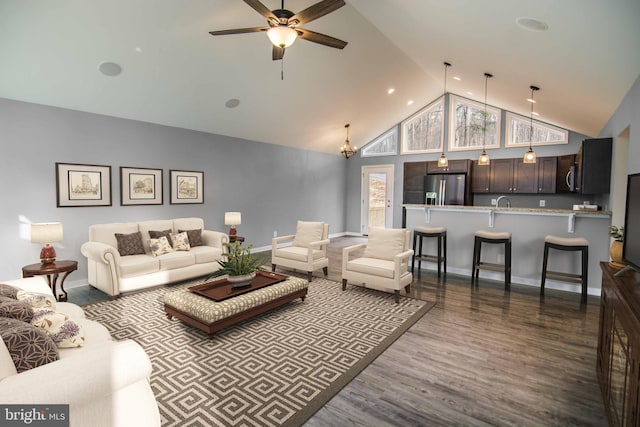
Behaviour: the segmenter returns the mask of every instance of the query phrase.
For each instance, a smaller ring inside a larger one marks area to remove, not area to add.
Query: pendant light
[[[478,165],[482,166],[486,166],[490,164],[490,159],[485,149],[486,141],[487,116],[487,87],[488,79],[494,77],[489,73],[484,73],[485,79],[485,91],[484,89],[485,96],[484,103],[483,126],[483,139],[482,146],[483,150],[478,159]]]
[[[532,85],[530,86],[531,92],[531,98],[527,100],[531,103],[530,123],[529,140],[529,149],[525,154],[523,158],[523,163],[535,164],[537,160],[535,152],[532,150],[533,130],[533,113],[535,100],[534,99],[534,92],[539,90],[540,88]]]
[[[348,159],[357,153],[357,147],[354,146],[353,149],[350,145],[349,138],[349,130],[350,124],[346,124],[345,127],[347,131],[347,136],[345,142],[346,143],[342,146],[340,151],[343,156],[347,159]]]
[[[444,62],[444,80],[443,103],[443,110],[444,112],[445,104],[444,106],[446,93],[447,73],[447,68],[451,66],[451,64],[447,62]],[[444,143],[443,141],[442,153],[437,163],[438,167],[448,167],[448,160],[444,152]]]

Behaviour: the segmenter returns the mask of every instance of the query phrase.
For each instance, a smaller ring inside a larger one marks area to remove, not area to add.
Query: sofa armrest
[[[316,241],[309,243],[309,247],[315,249],[320,249],[321,247],[322,246],[329,245],[330,241],[330,239],[326,239],[322,240]]]
[[[349,257],[350,253],[356,250],[366,247],[366,243],[362,243],[354,245],[343,248],[342,267],[343,275],[346,270],[347,264],[349,261]]]
[[[295,236],[296,235],[285,235],[281,236],[272,238],[272,254],[278,248],[278,244],[279,244],[286,241],[293,240],[294,240]]]
[[[206,246],[215,247],[221,249],[223,248],[223,243],[229,243],[229,238],[227,234],[221,232],[209,230],[202,230],[202,240]]]
[[[408,264],[408,258],[409,258],[413,255],[414,251],[410,249],[394,256],[395,269],[396,271],[400,271],[401,264],[406,259]]]
[[[65,358],[24,372],[6,377],[0,383],[0,402],[7,404],[23,404],[32,403],[36,404],[57,403],[69,404],[71,407],[100,399],[141,380],[148,380],[152,369],[150,360],[140,345],[131,340],[117,341],[105,341],[89,348],[78,349],[78,353]]]
[[[81,253],[87,258],[96,262],[105,264],[118,263],[120,256],[118,250],[114,247],[100,242],[90,241],[84,243],[81,247]]]

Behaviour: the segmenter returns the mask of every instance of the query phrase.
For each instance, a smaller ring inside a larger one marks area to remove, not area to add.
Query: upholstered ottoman
[[[298,298],[304,301],[308,288],[308,280],[295,277],[290,277],[283,281],[219,301],[208,298],[186,289],[170,292],[164,295],[164,309],[169,319],[175,317],[190,325],[197,327],[212,336],[219,330],[285,304]]]

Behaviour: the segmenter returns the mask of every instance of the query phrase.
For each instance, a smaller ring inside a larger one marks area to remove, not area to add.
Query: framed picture
[[[159,205],[163,204],[162,169],[139,168],[127,167],[120,167],[121,193],[121,205]]]
[[[170,181],[171,193],[170,204],[200,204],[204,203],[204,172],[192,171],[170,170]]]
[[[449,151],[476,150],[481,150],[484,142],[484,148],[489,149],[500,148],[501,111],[495,107],[486,106],[486,119],[485,116],[485,105],[463,98],[452,95],[450,97],[450,110]]]
[[[410,117],[401,123],[402,132],[401,135],[401,154],[415,154],[422,153],[441,152],[443,148],[444,126],[444,99],[441,98]]]
[[[111,167],[109,166],[63,163],[56,163],[57,207],[64,207],[105,206],[111,206]]]
[[[553,126],[549,124],[538,121],[509,112],[505,116],[506,124],[505,130],[506,136],[505,148],[510,148],[521,147],[527,148],[531,139],[531,145],[545,145],[568,144],[568,131],[564,129]]]

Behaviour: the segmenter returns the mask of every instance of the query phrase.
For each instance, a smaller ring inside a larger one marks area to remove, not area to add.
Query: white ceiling
[[[487,103],[528,116],[531,83],[541,87],[536,94],[538,119],[596,137],[640,73],[640,0],[346,0],[347,6],[303,26],[349,42],[343,51],[300,40],[286,51],[283,82],[280,78],[281,61],[271,61],[271,46],[264,32],[213,37],[207,31],[266,25],[266,20],[241,0],[0,0],[0,97],[137,120],[336,154],[345,137],[344,123],[350,123],[350,141],[360,147],[443,94],[444,60],[454,65],[448,70],[447,91],[483,102],[485,71],[495,75],[489,82]],[[515,24],[518,17],[535,17],[550,25],[547,32],[526,31]],[[121,75],[109,78],[97,71],[99,63],[113,60],[124,68]],[[284,6],[296,13],[320,0],[287,0]],[[225,101],[235,98],[241,101],[236,109],[225,108]],[[262,0],[269,9],[279,8],[280,0]],[[397,90],[391,96],[386,93],[391,86]]]

